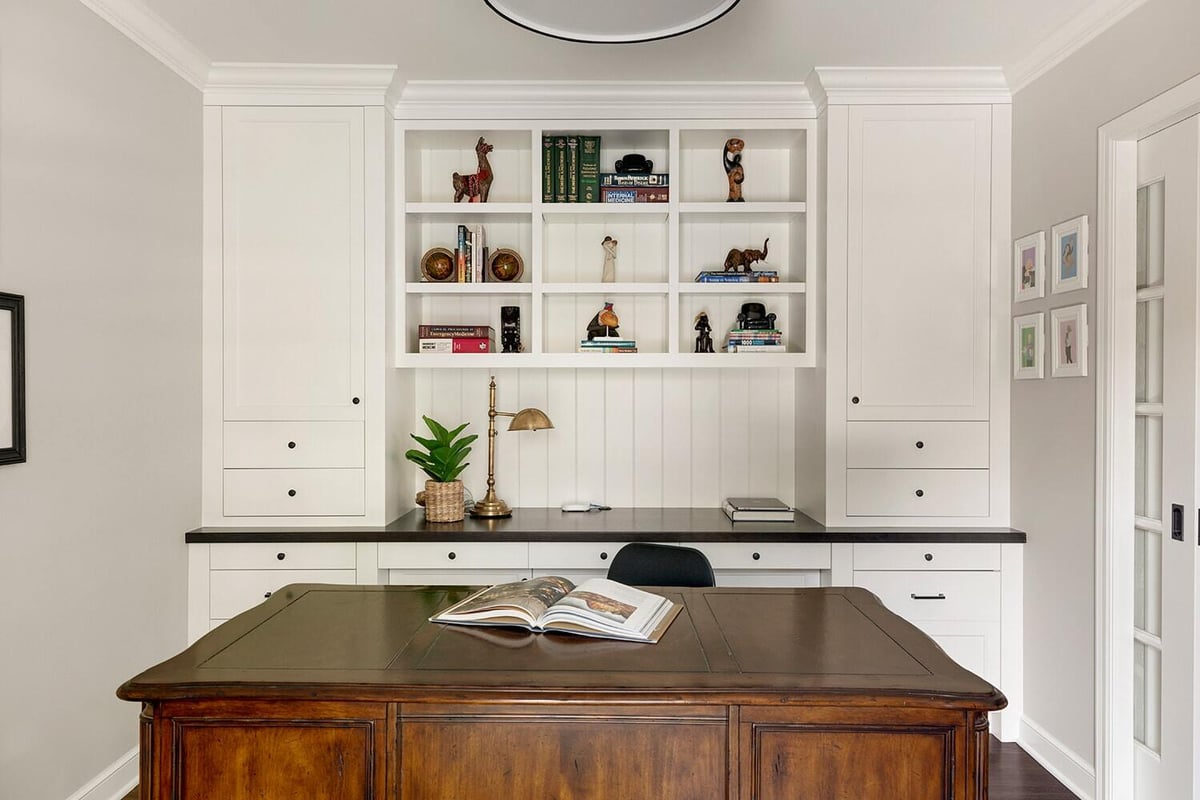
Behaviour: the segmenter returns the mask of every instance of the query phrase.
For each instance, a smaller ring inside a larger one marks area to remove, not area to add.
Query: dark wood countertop
[[[609,511],[567,513],[555,508],[517,508],[511,518],[496,520],[465,519],[462,523],[425,523],[422,509],[415,509],[384,527],[324,527],[319,524],[289,527],[201,527],[186,533],[186,543],[379,542],[421,542],[472,539],[492,541],[563,541],[758,542],[819,543],[1025,543],[1026,533],[1010,528],[982,527],[856,527],[828,528],[798,512],[793,523],[757,522],[732,523],[719,508],[615,508]]]

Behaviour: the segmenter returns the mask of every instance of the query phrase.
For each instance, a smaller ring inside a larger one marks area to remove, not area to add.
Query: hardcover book
[[[657,188],[643,187],[612,187],[600,186],[601,201],[607,203],[665,203],[669,201],[668,191],[666,187]]]
[[[669,187],[669,175],[663,173],[641,174],[600,173],[600,186],[625,187]]]
[[[706,283],[741,283],[764,282],[779,282],[779,277],[777,271],[771,270],[765,270],[741,273],[726,272],[721,270],[713,270],[711,271],[702,271],[695,277],[695,282]]]
[[[567,202],[568,183],[566,170],[567,164],[567,136],[556,136],[554,145],[555,149],[554,159],[554,202],[563,203]]]
[[[421,338],[418,342],[418,353],[486,353],[495,352],[494,340],[490,338],[476,337],[456,337],[452,338]]]
[[[542,202],[547,203],[554,202],[554,158],[555,154],[554,137],[550,135],[543,135],[542,140]]]
[[[566,578],[547,576],[529,580],[497,585],[482,590],[430,618],[431,622],[464,625],[521,627],[535,632],[559,632],[593,637],[656,644],[682,608],[665,597],[601,578],[590,579],[577,586]]]
[[[494,330],[491,326],[485,325],[455,324],[420,324],[418,328],[418,335],[420,339],[435,338],[494,338]]]
[[[570,134],[567,138],[566,153],[567,163],[565,171],[567,183],[567,202],[579,202],[579,186],[580,172],[579,149],[579,136]]]
[[[758,521],[767,521],[790,522],[794,521],[794,510],[776,498],[728,498],[723,505],[723,509],[732,522]]]
[[[601,136],[579,136],[580,143],[579,148],[580,176],[579,181],[579,202],[594,203],[600,202],[599,181]]]

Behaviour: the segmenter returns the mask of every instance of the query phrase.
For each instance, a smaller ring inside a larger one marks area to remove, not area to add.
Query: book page
[[[542,616],[541,625],[548,629],[558,626],[566,629],[587,628],[602,632],[647,635],[673,604],[664,597],[602,578],[596,578],[584,582],[560,600]]]
[[[548,576],[529,580],[497,585],[484,590],[470,597],[435,617],[438,621],[460,621],[498,619],[514,616],[531,625],[553,605],[575,588],[572,582],[560,577]]]

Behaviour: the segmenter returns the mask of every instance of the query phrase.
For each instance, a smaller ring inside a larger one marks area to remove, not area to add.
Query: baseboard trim
[[[121,800],[138,782],[139,753],[138,748],[134,747],[115,761],[82,787],[70,796],[66,800]]]
[[[1027,717],[1022,717],[1018,742],[1021,747],[1069,790],[1082,800],[1095,800],[1096,779],[1094,766]]]

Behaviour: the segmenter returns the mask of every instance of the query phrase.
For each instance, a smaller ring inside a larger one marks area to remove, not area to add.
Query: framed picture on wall
[[[1014,302],[1020,302],[1044,297],[1045,272],[1044,268],[1045,246],[1045,231],[1039,231],[1016,240],[1014,244],[1013,262],[1014,278]]]
[[[1082,377],[1087,375],[1088,347],[1087,304],[1080,304],[1051,310],[1052,362],[1051,377]]]
[[[24,296],[0,292],[0,464],[20,463],[26,461],[25,404],[24,339]]]
[[[1044,375],[1044,311],[1016,317],[1013,321],[1013,362],[1015,379],[1042,379]]]
[[[1052,293],[1059,293],[1088,288],[1088,219],[1085,215],[1053,226],[1051,235],[1052,243]]]

